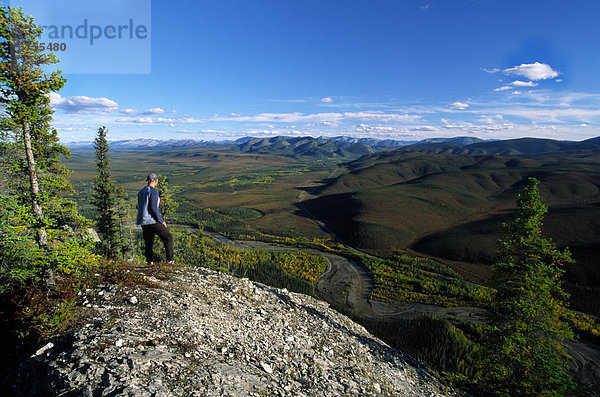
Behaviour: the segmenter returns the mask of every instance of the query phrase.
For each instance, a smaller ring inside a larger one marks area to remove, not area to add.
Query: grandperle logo
[[[55,54],[60,60],[60,68],[66,73],[86,73],[103,74],[140,73],[145,74],[151,72],[151,31],[148,23],[148,18],[142,18],[140,22],[134,17],[123,17],[111,23],[102,23],[111,19],[105,18],[83,17],[75,23],[40,23],[39,27],[44,30],[39,41],[42,48]]]
[[[31,15],[43,32],[38,39],[39,49],[53,53],[60,62],[53,66],[66,74],[151,74],[151,0],[103,0],[99,1],[65,0],[42,1],[38,0],[10,0],[10,7],[21,7],[27,15]]]
[[[67,24],[65,25],[41,25],[40,28],[44,29],[44,36],[51,40],[72,40],[77,39],[86,40],[90,45],[94,45],[100,40],[121,40],[125,39],[132,40],[144,40],[149,38],[149,30],[147,26],[143,24],[137,24],[131,17],[126,23],[120,24],[111,24],[101,25],[91,24],[86,17],[81,24],[75,26]]]

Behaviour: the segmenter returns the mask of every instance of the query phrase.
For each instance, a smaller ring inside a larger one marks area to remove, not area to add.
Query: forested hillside
[[[328,180],[318,189],[318,197],[302,203],[313,213],[350,244],[365,250],[385,255],[408,248],[420,253],[454,261],[474,264],[464,272],[478,272],[474,279],[481,281],[487,278],[486,270],[476,264],[492,264],[497,241],[502,232],[502,223],[512,218],[514,207],[511,199],[526,184],[527,178],[534,177],[540,180],[541,195],[550,208],[543,231],[561,246],[569,246],[578,264],[569,267],[566,276],[569,290],[573,293],[577,307],[583,310],[593,309],[597,314],[600,309],[588,296],[592,292],[597,297],[596,287],[600,279],[595,252],[600,246],[598,227],[600,220],[600,156],[554,155],[533,158],[500,156],[439,155],[397,151],[368,155],[345,165],[346,172],[336,178]]]

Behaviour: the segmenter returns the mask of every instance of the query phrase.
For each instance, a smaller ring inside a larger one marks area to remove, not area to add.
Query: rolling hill
[[[393,140],[380,140],[369,138],[355,138],[343,136],[333,137],[299,137],[278,136],[267,138],[244,137],[233,141],[208,141],[188,139],[182,140],[162,140],[151,138],[112,141],[109,146],[113,152],[134,151],[165,152],[194,151],[203,151],[207,149],[233,153],[263,154],[311,159],[341,159],[347,161],[375,152],[393,150],[415,142],[408,142]],[[89,150],[93,148],[93,142],[73,142],[66,145],[73,150]]]
[[[559,141],[550,139],[530,138],[515,139],[498,141],[482,141],[471,143],[465,140],[445,140],[441,142],[433,141],[422,141],[412,145],[407,145],[398,150],[405,152],[417,151],[417,152],[433,154],[458,154],[475,156],[476,155],[517,156],[531,156],[546,155],[552,153],[556,154],[560,153],[565,154],[600,154],[600,138],[595,138],[579,142],[569,141]]]
[[[408,143],[390,140],[379,140],[363,138],[359,139],[345,137],[325,138],[276,136],[269,138],[258,138],[246,137],[231,141],[215,142],[211,141],[185,140],[160,140],[151,138],[145,139],[125,140],[109,142],[111,150],[116,152],[131,151],[168,152],[216,150],[222,152],[237,153],[260,154],[302,158],[307,159],[340,159],[348,161],[364,155],[383,150],[390,150],[403,146]],[[75,150],[91,149],[94,144],[87,142],[67,144],[69,148]]]
[[[244,139],[238,145],[234,145],[231,150],[246,153],[253,153],[308,157],[316,159],[335,158],[355,158],[367,154],[375,152],[373,148],[363,143],[351,142],[347,142],[342,140],[336,141],[324,138],[301,137],[297,138],[279,136],[271,138],[256,138],[248,140]]]
[[[595,253],[600,246],[600,155],[569,155],[565,152],[532,158],[489,155],[478,156],[450,154],[431,154],[399,151],[375,153],[345,164],[346,173],[327,181],[316,191],[317,197],[302,204],[344,240],[357,248],[385,255],[392,255],[396,250],[410,249],[418,253],[463,263],[457,266],[473,281],[485,281],[490,271],[484,265],[492,264],[497,240],[503,233],[502,223],[513,220],[514,198],[526,184],[529,176],[541,180],[540,189],[543,201],[550,207],[545,220],[545,233],[561,247],[569,246],[578,262],[566,275],[569,289],[576,299],[579,308],[599,313],[600,305],[587,298],[600,296],[596,286],[600,284],[600,270]],[[552,151],[554,143],[548,142],[547,149]]]
[[[417,152],[431,154],[451,154],[475,156],[483,156],[487,155],[528,157],[543,156],[548,154],[587,155],[600,153],[600,137],[579,142],[534,138],[525,138],[497,141],[486,141],[473,137],[431,138],[415,142],[391,140],[379,140],[371,138],[356,138],[343,136],[333,137],[297,137],[278,136],[269,138],[244,137],[233,141],[202,141],[189,139],[183,140],[160,140],[151,138],[130,140],[110,141],[111,150],[116,151],[138,150],[163,151],[196,150],[213,149],[238,153],[251,153],[301,157],[321,159],[326,158],[338,158],[350,160],[373,153],[386,151]],[[67,146],[72,149],[92,148],[93,144],[89,142],[68,143]]]
[[[313,193],[302,204],[345,241],[358,248],[384,255],[392,255],[396,250],[409,249],[417,253],[453,261],[455,268],[471,281],[486,282],[496,248],[496,241],[503,233],[502,223],[512,221],[515,197],[525,185],[529,176],[539,178],[542,198],[549,208],[544,231],[562,247],[569,245],[578,263],[566,273],[569,290],[582,311],[600,314],[600,268],[597,257],[600,241],[600,138],[579,142],[570,142],[527,138],[504,141],[482,141],[468,137],[428,140],[409,146],[402,143],[345,137],[325,138],[299,137],[246,138],[231,142],[219,142],[137,140],[111,143],[113,174],[131,195],[136,192],[148,169],[169,176],[171,183],[182,188],[180,196],[189,211],[207,207],[258,211],[260,218],[243,221],[260,230],[282,234],[295,233],[317,236],[319,232],[313,222],[297,206],[298,197],[304,197],[302,192],[309,190]],[[75,171],[74,182],[87,189],[95,172],[94,153],[88,144],[87,149],[74,149],[67,166]],[[82,192],[81,199],[84,203],[88,195]]]

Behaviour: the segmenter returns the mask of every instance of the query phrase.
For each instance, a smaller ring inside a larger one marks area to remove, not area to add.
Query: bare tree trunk
[[[31,188],[30,192],[31,194],[31,202],[33,211],[36,219],[40,224],[38,231],[38,242],[41,247],[47,247],[47,237],[45,229],[42,225],[43,215],[42,209],[38,201],[39,189],[34,157],[30,137],[30,123],[24,120],[22,125],[23,129],[23,139],[25,147],[28,170]]]

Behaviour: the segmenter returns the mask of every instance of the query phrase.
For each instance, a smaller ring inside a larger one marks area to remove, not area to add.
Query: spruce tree
[[[44,190],[40,188],[39,169],[42,159],[35,155],[44,150],[51,152],[46,154],[56,155],[56,150],[66,152],[59,145],[47,146],[48,143],[57,143],[56,132],[50,129],[49,123],[51,119],[52,110],[49,104],[50,100],[48,94],[59,90],[64,86],[65,80],[59,71],[54,71],[49,76],[43,72],[42,67],[58,62],[52,53],[46,53],[37,40],[43,31],[35,24],[32,17],[25,15],[21,9],[0,7],[0,102],[4,104],[4,108],[8,117],[2,120],[2,129],[17,132],[17,142],[23,151],[29,183],[27,194],[36,222],[37,238],[40,246],[45,247],[48,243],[45,220],[40,197]],[[41,166],[56,167],[58,162],[51,161]]]
[[[175,187],[172,187],[169,185],[168,178],[162,175],[158,175],[159,181],[157,185],[157,189],[160,195],[160,201],[159,210],[163,218],[168,216],[174,213],[179,206],[179,203],[175,199],[175,194],[180,190]]]
[[[106,139],[108,130],[104,126],[98,129],[98,134],[95,140],[96,160],[98,171],[98,175],[92,179],[96,182],[91,200],[92,204],[96,206],[98,214],[96,218],[96,224],[98,232],[101,238],[101,247],[103,255],[109,259],[114,259],[123,258],[125,254],[127,246],[124,230],[125,226],[123,221],[125,208],[124,201],[124,194],[123,189],[115,185],[111,177],[110,161],[109,156],[109,145]]]
[[[493,280],[497,290],[497,296],[489,311],[493,326],[487,345],[488,350],[486,367],[487,381],[499,395],[511,396],[520,395],[563,395],[573,384],[566,370],[567,356],[565,352],[564,341],[573,338],[573,332],[564,320],[568,295],[562,289],[563,265],[573,262],[569,250],[559,251],[551,240],[541,237],[542,219],[548,208],[541,202],[537,179],[530,178],[528,185],[517,198],[517,217],[513,223],[505,226],[507,230],[505,238],[499,242],[499,260],[494,266]]]
[[[82,274],[96,264],[96,257],[90,253],[90,240],[86,228],[90,223],[78,213],[76,203],[64,197],[64,193],[72,192],[73,188],[67,177],[69,172],[61,163],[61,157],[68,157],[70,153],[67,148],[59,143],[58,133],[50,124],[53,112],[50,106],[50,93],[60,90],[66,81],[58,70],[46,75],[43,68],[58,61],[52,53],[45,53],[38,40],[42,30],[38,28],[32,17],[25,15],[21,9],[0,6],[0,100],[2,113],[0,117],[0,162],[4,178],[0,182],[3,194],[11,196],[11,200],[0,199],[0,212],[3,216],[3,230],[0,234],[0,260],[5,271],[0,276],[2,283],[39,281],[42,275],[46,287],[52,288],[56,282],[55,275]],[[19,250],[23,255],[15,255],[13,249],[20,246],[28,248]],[[37,248],[33,249],[27,242],[33,241]],[[23,208],[29,208],[29,212],[23,212]]]

